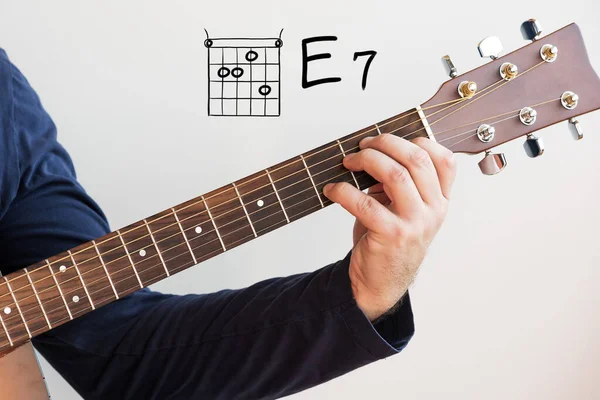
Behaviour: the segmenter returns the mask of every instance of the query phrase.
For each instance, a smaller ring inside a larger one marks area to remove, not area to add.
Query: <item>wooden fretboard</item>
[[[331,204],[321,192],[326,183],[346,181],[363,190],[377,182],[366,173],[353,173],[341,166],[344,155],[358,151],[358,144],[361,139],[381,133],[390,133],[410,139],[419,136],[427,136],[418,113],[413,109],[230,184],[48,259],[0,278],[0,355],[51,329],[199,263],[276,229]]]

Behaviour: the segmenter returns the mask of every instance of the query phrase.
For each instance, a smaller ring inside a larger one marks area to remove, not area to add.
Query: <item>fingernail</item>
[[[325,195],[326,194],[327,196],[327,192],[328,192],[332,189],[335,184],[333,183],[329,183],[325,185],[323,189]]]
[[[352,154],[348,154],[344,157],[344,161],[349,161],[356,156],[355,155],[354,153],[350,153]]]
[[[364,148],[369,143],[373,140],[373,137],[369,137],[362,139],[359,144],[360,148]]]

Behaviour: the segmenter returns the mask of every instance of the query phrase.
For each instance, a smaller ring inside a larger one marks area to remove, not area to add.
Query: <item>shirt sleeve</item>
[[[414,333],[413,317],[408,292],[394,313],[373,326],[353,300],[348,272],[350,252],[344,259],[310,273],[267,280],[240,290],[224,290],[216,293],[184,296],[163,294],[145,289],[103,307],[33,339],[34,346],[85,399],[125,398],[130,399],[183,399],[200,398],[223,399],[266,399],[282,397],[319,384],[375,361],[396,354],[404,348]],[[0,114],[4,126],[13,128],[2,132],[2,136],[12,134],[10,144],[14,149],[13,193],[2,207],[0,226],[0,264],[5,274],[106,234],[109,230],[104,214],[77,181],[71,159],[56,138],[56,128],[42,106],[39,99],[22,74],[0,54],[0,94],[3,104],[10,95],[12,114]]]

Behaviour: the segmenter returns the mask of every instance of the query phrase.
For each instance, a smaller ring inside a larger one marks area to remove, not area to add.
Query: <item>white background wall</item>
[[[525,44],[519,33],[520,22],[534,15],[549,32],[573,21],[580,23],[593,64],[600,71],[600,36],[598,2],[533,0],[522,3],[484,3],[471,0],[416,2],[301,1],[206,2],[198,1],[0,1],[0,43],[38,91],[59,129],[59,137],[74,159],[82,183],[105,210],[114,229],[424,102],[446,78],[439,57],[450,52],[461,72],[481,65],[475,46],[483,36],[499,35],[508,51]],[[599,399],[600,323],[599,260],[596,226],[600,222],[598,161],[600,112],[581,118],[587,133],[583,142],[573,142],[564,122],[541,133],[548,149],[541,159],[531,160],[523,153],[520,140],[503,146],[510,166],[496,177],[483,177],[476,166],[479,156],[459,156],[459,173],[447,222],[432,246],[413,290],[417,335],[403,354],[361,369],[325,385],[295,396],[299,399],[320,398],[477,399]],[[183,293],[242,287],[265,278],[312,270],[343,257],[351,244],[352,219],[338,207],[332,207],[154,286],[158,290]],[[206,114],[206,50],[203,46],[205,26],[213,36],[274,36],[284,27],[283,70],[283,109],[281,119],[208,118]],[[317,70],[342,76],[342,83],[301,90],[301,39],[320,35],[338,35],[339,42],[325,46],[335,57]],[[76,394],[46,363],[42,363],[54,399],[78,399]],[[352,63],[353,52],[370,49],[380,52],[372,64],[367,91],[360,90],[363,62]]]

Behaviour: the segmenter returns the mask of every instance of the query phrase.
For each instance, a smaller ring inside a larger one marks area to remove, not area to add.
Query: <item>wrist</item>
[[[352,293],[357,305],[369,320],[372,322],[378,319],[391,310],[398,302],[402,295],[395,296],[385,293],[373,293],[366,285],[362,284],[360,279],[355,275],[357,275],[351,267],[349,271]]]

